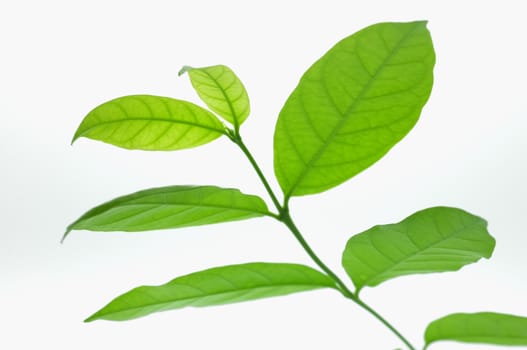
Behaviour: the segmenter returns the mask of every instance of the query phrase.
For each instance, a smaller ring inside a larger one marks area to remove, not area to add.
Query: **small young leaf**
[[[378,160],[409,132],[416,122],[431,92],[435,57],[431,39],[425,22],[406,23],[382,23],[370,26],[340,41],[312,66],[306,72],[280,112],[274,135],[274,170],[280,185],[286,197],[319,193],[338,185],[367,168]]]
[[[389,279],[405,275],[449,271],[456,271],[465,265],[478,261],[481,257],[490,258],[495,245],[495,240],[487,231],[487,224],[485,220],[457,208],[435,207],[420,211],[408,217],[399,223],[375,226],[368,230],[350,238],[343,253],[342,265],[359,291],[363,286],[375,286]]]
[[[186,66],[180,70],[179,75],[188,72],[192,85],[200,97],[207,105],[211,109],[236,127],[238,127],[243,123],[250,113],[250,107],[248,95],[243,84],[231,69],[223,65],[214,66],[199,68],[194,68]]]
[[[334,282],[327,276],[309,267],[297,264],[275,263],[247,263],[213,268],[176,278],[166,284],[159,286],[144,286],[136,288],[118,297],[86,320],[87,322],[99,319],[119,321],[141,317],[152,313],[191,306],[198,307],[226,304],[282,295],[321,288],[336,288]]]
[[[207,143],[225,134],[225,128],[221,121],[210,112],[192,103],[171,98],[147,95],[133,95],[122,97],[106,102],[92,110],[84,119],[74,135],[73,142],[80,137],[85,137],[105,142],[120,147],[128,149],[168,151],[194,147]]]
[[[176,228],[217,223],[246,219],[270,214],[264,201],[259,196],[243,194],[238,189],[228,189],[211,186],[171,186],[145,190],[117,198],[92,209],[68,226],[65,236],[72,230],[113,231],[141,231]]]
[[[527,345],[527,318],[513,315],[488,312],[470,314],[464,313],[451,314],[431,322],[428,326],[425,333],[425,341],[427,346],[434,342],[444,340],[456,341],[470,343],[480,343],[500,345]]]

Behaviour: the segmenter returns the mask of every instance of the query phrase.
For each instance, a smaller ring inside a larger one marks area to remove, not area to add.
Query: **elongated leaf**
[[[231,69],[223,65],[214,66],[199,68],[194,68],[187,66],[183,67],[178,75],[188,72],[192,85],[200,97],[207,105],[210,108],[226,120],[237,127],[243,123],[250,113],[250,105],[248,95],[243,84]]]
[[[122,97],[106,102],[92,110],[83,120],[73,138],[73,142],[81,137],[85,137],[101,141],[127,149],[152,150],[168,151],[194,147],[207,143],[225,134],[225,129],[222,123],[210,112],[192,103],[171,98],[147,95],[133,95]]]
[[[382,23],[370,26],[342,40],[331,49],[306,72],[280,112],[274,136],[274,167],[277,178],[286,197],[318,193],[334,187],[367,168],[378,160],[409,132],[416,122],[431,92],[435,57],[431,39],[425,22],[406,23]]]
[[[171,186],[145,190],[117,198],[92,209],[68,226],[65,236],[72,230],[111,231],[140,231],[186,227],[247,219],[270,214],[263,199],[256,196],[244,194],[235,189],[227,189],[211,186]]]
[[[375,226],[368,230],[350,238],[343,254],[342,265],[359,291],[364,286],[375,286],[389,279],[405,275],[459,270],[462,266],[478,261],[481,257],[490,258],[495,245],[495,240],[487,231],[487,224],[485,220],[457,208],[435,207],[420,211],[408,217],[399,223]]]
[[[428,325],[425,334],[425,339],[427,346],[434,342],[442,340],[447,340],[471,343],[481,343],[501,345],[527,345],[527,318],[513,315],[488,312],[482,312],[473,314],[461,313],[453,314],[446,316],[434,321]]]
[[[335,288],[333,281],[325,275],[309,267],[295,264],[275,263],[250,263],[246,264],[217,267],[176,278],[166,284],[159,286],[144,286],[136,288],[118,297],[85,321],[92,321],[97,319],[118,320],[126,320],[141,317],[156,312],[192,306],[199,307],[239,302],[282,295],[321,288]]]

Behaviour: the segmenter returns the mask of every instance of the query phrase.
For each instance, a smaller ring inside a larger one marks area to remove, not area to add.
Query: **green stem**
[[[372,308],[357,297],[353,301],[371,314],[376,318],[395,334],[410,350],[416,350],[416,349],[398,330]]]
[[[282,209],[281,205],[269,184],[265,176],[258,165],[251,153],[245,145],[239,133],[235,132],[230,139],[237,144],[248,159],[253,167],[264,186],[279,213],[281,213]]]
[[[238,130],[229,130],[228,135],[231,140],[238,145],[250,162],[264,186],[272,201],[278,211],[279,215],[274,217],[285,225],[292,233],[307,253],[320,269],[324,271],[330,278],[334,280],[340,292],[347,298],[353,301],[376,318],[390,330],[411,350],[417,349],[392,325],[378,313],[368,305],[361,300],[356,293],[352,292],[342,281],[316,254],[304,238],[291,217],[289,211],[286,198],[284,206],[281,205],[256,161],[248,149],[243,142]]]
[[[288,211],[286,211],[281,216],[281,220],[290,230],[297,239],[304,249],[312,259],[328,276],[334,280],[342,294],[347,298],[353,301],[371,314],[376,318],[395,334],[410,350],[416,350],[413,346],[399,331],[377,312],[372,308],[361,300],[359,298],[357,294],[352,292],[333,271],[322,262],[303,237],[293,221]]]
[[[325,273],[335,281],[339,289],[343,295],[353,300],[356,298],[355,294],[347,288],[347,287],[333,271],[323,263],[313,250],[309,245],[300,232],[293,221],[288,211],[285,211],[281,217],[281,221],[286,225],[296,238],[303,248],[311,258]]]

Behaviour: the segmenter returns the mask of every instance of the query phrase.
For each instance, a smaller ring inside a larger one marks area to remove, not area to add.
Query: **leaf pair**
[[[133,95],[118,98],[105,103],[95,108],[86,116],[74,135],[73,142],[81,137],[85,137],[105,142],[117,146],[128,149],[166,151],[176,150],[194,147],[208,143],[227,133],[225,126],[213,113],[192,103],[168,97],[145,95]],[[249,101],[246,90],[241,82],[229,68],[221,65],[196,69],[187,67],[179,73],[188,72],[192,82],[203,101],[215,112],[233,125],[237,130],[250,113]]]
[[[292,196],[318,193],[334,187],[364,170],[377,161],[405,136],[414,125],[431,92],[435,59],[432,42],[424,21],[405,23],[382,23],[370,26],[344,39],[332,48],[306,72],[280,112],[274,135],[274,162],[275,174],[287,200]],[[209,142],[227,133],[221,121],[209,111],[189,102],[158,96],[138,95],[121,97],[103,104],[89,113],[75,133],[74,141],[80,137],[88,137],[128,149],[157,150],[167,151],[195,147]],[[179,74],[187,72],[196,91],[209,108],[233,125],[236,133],[249,114],[250,108],[247,93],[242,83],[229,68],[220,65],[196,69],[185,66]]]

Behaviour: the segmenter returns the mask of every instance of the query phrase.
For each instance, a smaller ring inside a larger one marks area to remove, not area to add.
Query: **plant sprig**
[[[416,212],[398,223],[375,226],[350,238],[342,255],[342,265],[356,288],[351,288],[319,258],[298,229],[290,213],[289,204],[292,197],[316,194],[337,186],[363,171],[380,159],[413,128],[431,93],[435,55],[430,34],[424,21],[404,23],[380,23],[365,28],[339,42],[307,70],[279,114],[274,136],[274,171],[283,194],[280,200],[242,138],[241,127],[250,114],[249,98],[244,85],[231,69],[222,65],[199,68],[184,66],[179,75],[187,73],[194,88],[209,110],[189,102],[167,97],[144,95],[124,96],[102,104],[91,111],[80,124],[73,140],[86,137],[129,149],[167,151],[195,147],[226,135],[247,158],[266,190],[274,206],[272,211],[261,197],[242,193],[238,190],[213,186],[173,186],[149,189],[120,197],[92,209],[68,226],[65,237],[73,230],[110,231],[142,231],[211,224],[267,216],[285,225],[320,270],[299,264],[259,262],[217,267],[179,277],[163,285],[138,287],[116,298],[86,320],[128,320],[156,312],[191,306],[207,306],[251,300],[323,288],[335,289],[379,320],[411,350],[418,349],[390,323],[358,296],[364,287],[374,287],[387,280],[410,274],[455,271],[482,258],[491,258],[496,240],[488,233],[486,220],[460,209],[448,207],[433,207]],[[484,312],[471,314],[451,314],[432,322],[426,329],[424,347],[441,340],[508,345],[527,345],[527,317]],[[231,125],[226,126],[218,117]]]

